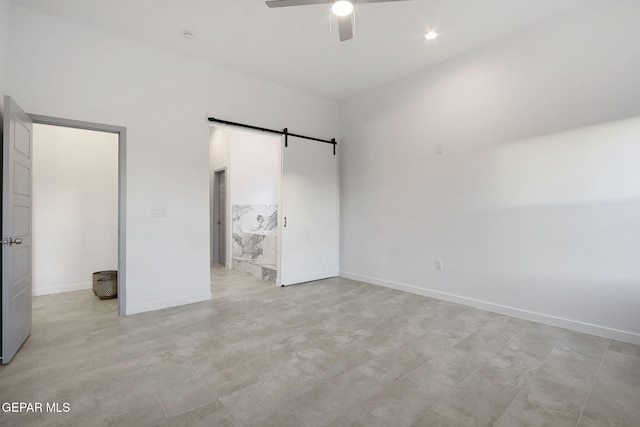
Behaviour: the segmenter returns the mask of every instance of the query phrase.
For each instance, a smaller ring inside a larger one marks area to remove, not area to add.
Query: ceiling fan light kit
[[[341,17],[342,16],[347,16],[352,13],[354,8],[353,4],[349,1],[345,0],[338,0],[333,2],[331,9],[334,15]]]
[[[264,3],[270,8],[299,6],[323,4],[330,4],[332,13],[337,16],[340,39],[340,41],[346,41],[352,39],[354,35],[354,13],[356,5],[371,3],[393,2],[402,1],[411,1],[409,0],[269,0]]]

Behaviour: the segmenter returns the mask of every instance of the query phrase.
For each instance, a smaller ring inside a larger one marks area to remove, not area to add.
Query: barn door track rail
[[[282,131],[278,130],[264,128],[240,123],[217,119],[213,117],[209,117],[208,121],[222,124],[232,126],[255,130],[275,134],[284,135],[285,139],[285,147],[288,147],[288,136],[300,138],[323,143],[332,144],[333,146],[333,154],[336,155],[337,142],[335,138],[329,140],[325,140],[293,133],[290,133],[287,128],[283,129]]]

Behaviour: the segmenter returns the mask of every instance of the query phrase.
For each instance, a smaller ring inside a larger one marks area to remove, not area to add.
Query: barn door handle
[[[288,218],[284,217],[284,227],[288,226],[287,225],[287,219]]]

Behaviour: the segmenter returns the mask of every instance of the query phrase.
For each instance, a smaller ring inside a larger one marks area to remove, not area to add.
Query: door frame
[[[126,127],[89,122],[47,116],[34,114],[28,114],[31,118],[34,124],[41,124],[71,128],[95,131],[117,134],[118,138],[118,312],[119,316],[126,316]]]
[[[223,265],[227,268],[229,268],[229,258],[228,243],[229,239],[228,224],[228,213],[229,209],[228,202],[229,189],[228,180],[229,178],[227,168],[226,166],[212,171],[212,206],[211,225],[213,232],[212,247],[211,249],[214,263],[219,263],[219,239],[220,235],[219,231],[220,227],[216,227],[217,224],[215,220],[219,209],[218,179],[217,177],[219,173],[224,173],[225,177],[225,183],[226,191],[225,193],[226,205],[224,216],[225,246],[225,257]]]

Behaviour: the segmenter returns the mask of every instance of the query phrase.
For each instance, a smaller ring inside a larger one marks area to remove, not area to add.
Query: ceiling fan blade
[[[268,1],[264,1],[269,8],[280,7],[286,7],[297,6],[310,5],[323,4],[327,4],[331,2],[330,0],[272,0]]]
[[[354,3],[359,4],[375,3],[388,2],[407,1],[412,1],[410,0],[354,0]]]
[[[346,16],[342,16],[338,17],[338,25],[340,38],[340,42],[349,40],[353,38],[354,34],[353,35],[352,15],[348,15]]]

